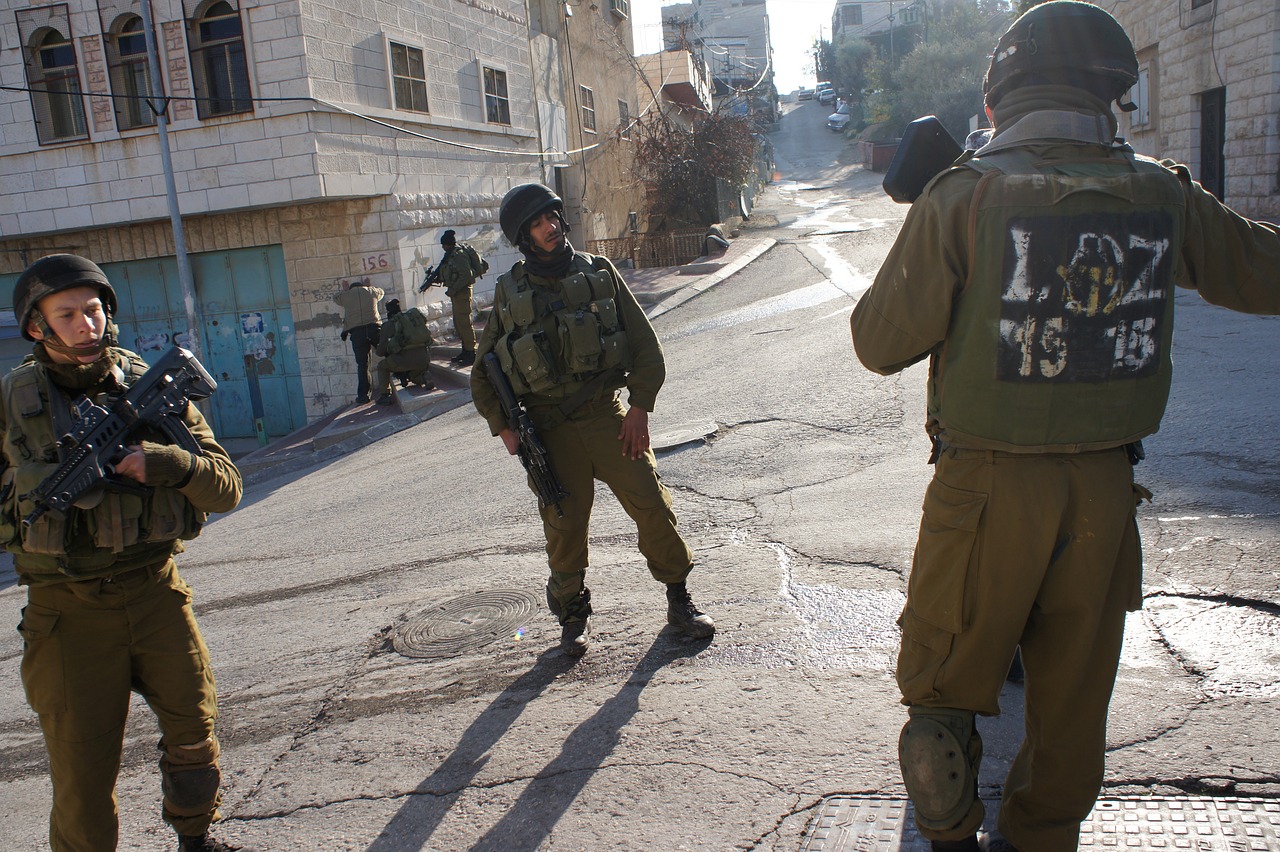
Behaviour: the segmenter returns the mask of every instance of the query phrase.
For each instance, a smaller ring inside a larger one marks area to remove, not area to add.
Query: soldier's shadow
[[[545,839],[619,741],[621,731],[638,710],[640,694],[658,670],[674,660],[696,654],[707,646],[708,642],[673,642],[661,634],[646,652],[616,694],[567,736],[558,755],[539,771],[507,813],[470,847],[474,850],[533,850]],[[369,847],[367,852],[399,852],[424,848],[452,806],[487,762],[488,751],[516,721],[525,707],[575,663],[556,650],[549,650],[540,655],[534,667],[507,687],[469,727],[450,756],[418,787]],[[553,785],[544,782],[549,778],[557,779]]]

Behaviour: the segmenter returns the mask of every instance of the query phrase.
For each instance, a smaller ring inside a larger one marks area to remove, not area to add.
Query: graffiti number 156
[[[362,257],[362,266],[364,271],[371,271],[388,268],[390,264],[386,253],[381,253],[376,255],[370,255]]]

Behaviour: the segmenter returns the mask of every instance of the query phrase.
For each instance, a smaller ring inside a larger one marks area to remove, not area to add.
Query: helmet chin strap
[[[118,336],[118,327],[108,318],[106,327],[103,333],[96,342],[83,346],[70,346],[62,342],[49,326],[45,319],[39,311],[33,311],[31,316],[42,336],[41,343],[46,349],[78,359],[88,356],[100,357],[108,347],[114,345]]]

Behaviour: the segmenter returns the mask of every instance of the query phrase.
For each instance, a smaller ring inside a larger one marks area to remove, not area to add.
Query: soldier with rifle
[[[658,477],[647,422],[666,374],[663,352],[654,330],[617,270],[606,258],[575,251],[567,239],[562,200],[544,185],[524,184],[506,193],[498,215],[504,235],[525,256],[497,281],[493,312],[476,349],[482,363],[497,362],[498,388],[484,369],[472,373],[471,386],[474,404],[511,455],[519,454],[529,469],[531,487],[538,493],[550,570],[546,599],[562,628],[560,648],[574,658],[586,652],[590,638],[591,593],[585,583],[588,560],[588,532],[596,478],[608,485],[637,526],[639,548],[653,577],[666,585],[668,622],[693,639],[713,636],[715,623],[693,604],[685,582],[693,566],[692,553],[678,531],[670,494]],[[624,410],[618,393],[625,386],[631,406]],[[547,479],[541,466],[548,465],[553,476]]]
[[[180,851],[220,852],[238,848],[212,838],[207,829],[219,817],[220,779],[215,686],[209,655],[193,616],[190,591],[171,558],[199,533],[209,513],[231,511],[243,492],[240,474],[198,410],[187,401],[212,394],[214,383],[190,354],[175,347],[150,370],[138,355],[116,346],[116,294],[101,268],[83,257],[63,253],[38,259],[18,278],[12,298],[20,332],[35,344],[33,354],[0,381],[0,538],[13,556],[19,582],[29,588],[19,630],[23,638],[22,678],[28,702],[39,717],[47,751],[53,796],[49,840],[53,850],[114,850],[118,835],[116,786],[131,691],[143,696],[158,718],[163,819],[178,833]]]

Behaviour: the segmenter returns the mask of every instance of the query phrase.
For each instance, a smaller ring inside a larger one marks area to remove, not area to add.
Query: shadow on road
[[[638,663],[617,694],[567,736],[558,755],[535,776],[508,812],[470,847],[474,850],[503,850],[507,852],[536,849],[548,835],[619,741],[621,731],[638,710],[640,694],[659,670],[676,659],[692,656],[705,649],[710,641],[675,642],[661,633]],[[487,761],[487,752],[519,718],[529,701],[539,696],[557,677],[570,669],[575,663],[553,648],[540,655],[533,668],[506,688],[464,733],[453,753],[415,791],[368,848],[367,852],[399,852],[423,848],[452,806]]]

